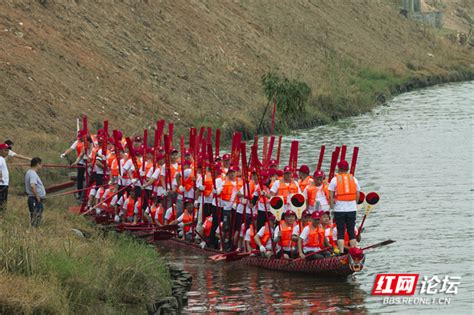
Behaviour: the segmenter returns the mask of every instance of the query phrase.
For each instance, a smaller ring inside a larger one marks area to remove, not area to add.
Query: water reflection
[[[368,114],[344,120],[334,125],[319,127],[292,135],[282,144],[282,153],[288,153],[291,139],[300,140],[299,164],[307,163],[314,170],[321,144],[327,145],[323,169],[328,170],[331,150],[336,145],[360,146],[360,151],[356,174],[364,190],[380,192],[381,200],[367,219],[361,245],[367,245],[388,239],[396,239],[397,243],[368,253],[366,267],[355,281],[341,282],[267,271],[235,264],[212,264],[203,257],[178,249],[168,249],[170,255],[195,276],[187,313],[226,311],[236,310],[263,313],[284,313],[301,312],[305,313],[346,311],[353,313],[382,312],[423,312],[430,313],[444,311],[435,305],[408,306],[382,305],[381,298],[370,296],[375,275],[379,273],[417,273],[421,275],[462,276],[462,283],[450,306],[445,306],[445,313],[472,313],[474,251],[472,239],[473,215],[473,161],[472,157],[473,143],[474,81],[435,87],[402,95],[390,102],[388,107],[382,106]],[[289,159],[283,154],[283,162]],[[353,151],[348,150],[349,159]]]

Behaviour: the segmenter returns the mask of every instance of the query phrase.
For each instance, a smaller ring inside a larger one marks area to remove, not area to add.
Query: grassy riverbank
[[[12,195],[9,201],[7,212],[0,216],[0,313],[23,314],[58,314],[125,313],[132,308],[144,311],[145,304],[156,301],[160,297],[169,295],[171,291],[168,272],[156,250],[125,236],[117,235],[102,236],[94,227],[83,218],[68,212],[67,205],[74,203],[70,198],[60,197],[47,202],[43,223],[39,229],[31,229],[28,224],[28,213],[25,198]],[[87,238],[79,237],[72,229],[83,231]]]

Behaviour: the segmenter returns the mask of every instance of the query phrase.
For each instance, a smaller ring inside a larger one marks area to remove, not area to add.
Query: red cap
[[[153,156],[154,152],[154,148],[147,148],[147,154],[152,154]]]
[[[276,219],[275,215],[274,215],[271,213],[268,214],[268,219],[271,220],[273,219],[274,221]]]
[[[279,177],[283,176],[283,170],[277,170],[276,172]]]
[[[85,131],[83,130],[79,130],[77,133],[77,137],[80,138],[84,137],[85,133]]]
[[[117,130],[116,135],[118,139],[122,139],[123,135],[123,133],[119,130]]]
[[[296,215],[294,211],[290,210],[288,210],[285,212],[285,216]]]
[[[139,136],[135,136],[133,140],[136,142],[142,142],[142,138]]]
[[[114,139],[111,137],[110,137],[106,140],[111,144],[115,143],[114,142]]]
[[[315,212],[311,215],[312,220],[313,219],[320,219],[321,217],[321,215],[319,211],[317,211]]]
[[[165,155],[161,154],[157,154],[156,156],[156,160],[161,160],[165,158]]]
[[[180,152],[176,149],[175,148],[171,149],[171,152],[169,153],[174,154]]]
[[[320,171],[315,171],[313,175],[314,178],[320,177],[324,178],[325,177],[325,173],[323,171],[319,170]]]
[[[185,150],[184,153],[184,155],[191,155],[191,151],[189,150]]]
[[[289,166],[285,166],[283,169],[283,173],[292,173],[291,168]]]
[[[347,161],[343,160],[341,161],[340,161],[337,165],[340,170],[347,171],[349,169],[349,165]]]
[[[330,218],[330,211],[319,211],[321,212],[321,216],[324,215],[328,215]]]
[[[310,169],[309,169],[308,165],[301,165],[298,171],[303,173],[308,174],[310,173]]]
[[[7,144],[3,143],[0,144],[0,149],[9,149],[9,146]]]
[[[311,215],[311,214],[308,210],[304,210],[302,213],[302,217],[310,217]]]
[[[270,161],[270,166],[277,166],[278,164],[277,160],[273,159]]]
[[[229,173],[229,171],[233,171],[235,172],[240,171],[240,168],[237,166],[230,166],[228,170]]]
[[[273,169],[269,169],[268,172],[268,176],[272,176],[277,175],[277,170]]]
[[[225,160],[230,160],[231,157],[230,154],[227,153],[223,155],[222,160],[227,161]]]
[[[214,156],[214,161],[221,160],[222,159],[221,156],[217,155]]]
[[[215,170],[216,174],[222,173],[221,172],[221,167],[219,163],[215,163]]]

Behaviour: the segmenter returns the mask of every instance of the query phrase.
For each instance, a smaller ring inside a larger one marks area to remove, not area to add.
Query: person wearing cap
[[[330,209],[334,211],[334,217],[337,228],[337,244],[340,252],[344,252],[344,237],[346,230],[349,238],[350,247],[357,247],[357,242],[355,232],[355,226],[357,206],[357,200],[359,200],[359,194],[360,188],[357,180],[353,175],[348,174],[349,166],[346,160],[342,160],[337,164],[338,168],[338,173],[331,180],[328,188],[330,192]]]
[[[218,237],[220,237],[220,233],[216,232],[219,225],[222,225],[222,219],[223,221],[222,214],[223,210],[222,209],[222,202],[220,196],[219,196],[223,189],[225,179],[221,175],[222,173],[219,164],[215,163],[214,167],[217,178],[215,178],[216,187],[213,186],[211,174],[209,174],[209,178],[211,181],[211,188],[212,186],[211,195],[211,203],[212,223],[210,241],[210,245],[215,248],[218,248]],[[206,183],[207,178],[204,182]]]
[[[309,224],[311,224],[311,212],[307,210],[303,210],[300,222],[302,224],[298,224],[294,227],[292,235],[292,238],[296,245],[297,245],[298,239],[299,236],[302,231],[303,228]],[[300,228],[301,225],[301,230]]]
[[[8,154],[9,149],[8,145],[3,143],[4,144],[0,144],[0,213],[6,210],[8,196],[9,178],[9,172],[5,158],[9,155]]]
[[[278,180],[274,182],[270,190],[270,194],[273,198],[273,196],[279,196],[283,197],[284,203],[287,207],[289,209],[290,196],[297,193],[301,193],[298,183],[292,179],[293,173],[289,166],[285,166],[283,170],[284,174],[282,180]]]
[[[179,194],[177,198],[181,199],[185,198],[194,199],[194,179],[195,181],[193,170],[191,167],[192,166],[190,161],[188,160],[184,160],[182,164],[184,175],[184,179],[181,178],[181,172],[177,174],[176,173],[177,179],[177,180],[180,184],[178,190],[180,194]]]
[[[246,230],[244,238],[245,246],[244,250],[246,251],[244,252],[248,252],[259,249],[255,241],[256,229],[257,219],[257,215],[256,213],[251,216],[251,220],[250,224]]]
[[[318,211],[311,214],[311,223],[304,227],[299,237],[298,242],[298,250],[300,258],[306,259],[306,255],[316,252],[318,252],[324,248],[329,246],[328,240],[325,237],[325,232],[320,224],[321,213]],[[310,259],[317,259],[325,257],[328,257],[330,253],[328,251],[324,251],[313,255],[307,258]]]
[[[231,155],[227,153],[222,156],[222,168],[223,174],[227,174],[228,171],[231,165]]]
[[[308,166],[303,164],[299,169],[298,172],[299,172],[298,176],[299,176],[298,184],[301,192],[303,192],[308,185],[310,185],[311,182],[313,182],[313,179],[309,176],[310,170]]]
[[[255,189],[252,200],[252,204],[257,208],[257,230],[260,230],[267,220],[267,214],[265,209],[270,209],[270,192],[271,178],[263,182],[263,187],[259,187],[261,186],[257,183],[256,173],[251,175],[253,176],[256,182]],[[265,177],[263,173],[260,176]]]
[[[129,193],[124,194],[116,203],[115,220],[118,224],[120,216],[122,218],[122,222],[133,222],[135,225],[141,217],[142,200],[140,196],[136,194],[135,190],[131,189]]]
[[[43,204],[46,197],[46,193],[45,188],[37,172],[41,170],[42,166],[42,160],[38,157],[34,157],[30,163],[30,169],[26,172],[25,177],[25,190],[27,194],[28,198],[27,202],[29,210],[30,216],[30,223],[32,227],[37,227],[40,223],[42,216],[44,208]]]
[[[230,245],[231,240],[233,240],[234,225],[236,220],[234,219],[235,213],[234,204],[236,200],[238,191],[242,186],[242,181],[236,177],[236,173],[240,169],[236,166],[229,167],[225,181],[221,189],[216,193],[219,195],[222,202],[221,204],[223,212],[222,213],[222,220],[224,225],[223,232],[224,239],[224,243],[229,243],[227,246],[231,246]]]
[[[307,201],[308,209],[311,213],[322,210],[325,211],[329,210],[329,194],[328,185],[324,181],[325,174],[321,171],[315,171],[313,175],[313,181],[308,185],[303,193]]]
[[[274,227],[276,219],[274,215],[269,213],[268,216],[269,221],[263,226],[259,229],[257,233],[254,237],[255,244],[257,245],[259,249],[261,254],[266,257],[270,257],[273,255],[272,242],[270,239],[274,233]],[[275,250],[278,251],[279,249],[277,245],[275,245]]]
[[[143,146],[143,141],[141,137],[137,135],[133,137],[133,146],[135,149],[139,148]]]
[[[278,168],[278,161],[274,159],[271,159],[269,165],[269,169],[272,169],[277,170]]]
[[[107,187],[101,187],[98,191],[94,197],[96,201],[96,203],[95,203],[97,207],[96,214],[101,214],[102,212],[103,211],[113,216],[114,212],[113,208],[111,204],[114,196],[116,196],[116,187],[112,181],[111,181]]]
[[[77,184],[77,190],[83,190],[85,178],[85,159],[79,159],[79,158],[83,152],[84,145],[83,141],[85,136],[85,130],[81,130],[77,132],[76,139],[67,150],[60,154],[60,158],[63,159],[67,157],[72,151],[76,151],[76,162],[71,164],[79,166],[77,169],[77,176],[76,180]],[[83,192],[81,191],[76,195],[77,200],[82,200]]]
[[[8,160],[14,158],[29,161],[31,161],[31,158],[21,155],[13,151],[12,149],[14,145],[14,143],[10,140],[6,140],[5,143],[9,148],[8,155],[6,159]]]
[[[149,204],[146,209],[144,215],[145,220],[150,224],[157,226],[163,226],[164,222],[164,207],[161,201],[156,198],[154,200],[150,200]]]
[[[176,191],[178,187],[176,177],[181,171],[181,166],[178,162],[179,153],[177,149],[172,149],[169,156],[170,162],[170,174],[169,178],[171,181],[171,183],[167,183],[168,179],[167,178],[167,173],[166,164],[163,164],[161,168],[162,186],[166,188],[164,193],[167,199],[168,205],[176,201],[176,210],[178,216],[182,214],[183,209],[183,205],[182,200],[177,200],[177,193]]]
[[[191,240],[192,234],[193,217],[194,207],[194,203],[193,199],[187,198],[184,201],[183,205],[184,205],[183,213],[174,220],[169,223],[170,225],[177,224],[181,229],[180,234],[182,238],[187,240]]]
[[[298,224],[296,222],[296,214],[291,210],[286,210],[284,220],[275,228],[274,237],[275,243],[278,243],[280,250],[277,254],[278,259],[282,257],[285,259],[295,258],[297,256],[296,247],[297,243],[294,242],[293,237],[293,232],[295,228]]]
[[[141,193],[141,185],[140,180],[143,161],[142,154],[143,156],[143,148],[135,148],[134,153],[138,169],[136,170],[133,160],[131,157],[127,160],[123,167],[122,171],[127,174],[128,182],[133,186],[129,189],[135,190],[135,194],[140,197]]]

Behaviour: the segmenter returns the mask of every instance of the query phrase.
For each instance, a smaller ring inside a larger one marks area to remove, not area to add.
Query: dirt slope
[[[138,132],[160,117],[174,120],[178,125],[207,124],[212,126],[253,128],[262,113],[265,103],[259,77],[274,69],[291,78],[298,78],[311,85],[313,96],[325,93],[334,82],[326,79],[332,67],[343,61],[349,61],[351,69],[371,69],[392,74],[400,77],[446,73],[462,64],[472,64],[473,51],[449,43],[438,36],[437,31],[423,27],[400,16],[397,1],[374,0],[354,1],[331,0],[321,1],[294,0],[274,1],[187,1],[183,0],[145,1],[60,1],[10,1],[0,1],[0,108],[3,118],[1,135],[18,138],[22,135],[44,138],[46,134],[62,142],[72,137],[76,117],[85,112],[97,123],[107,116],[113,127],[119,126],[129,132]]]

